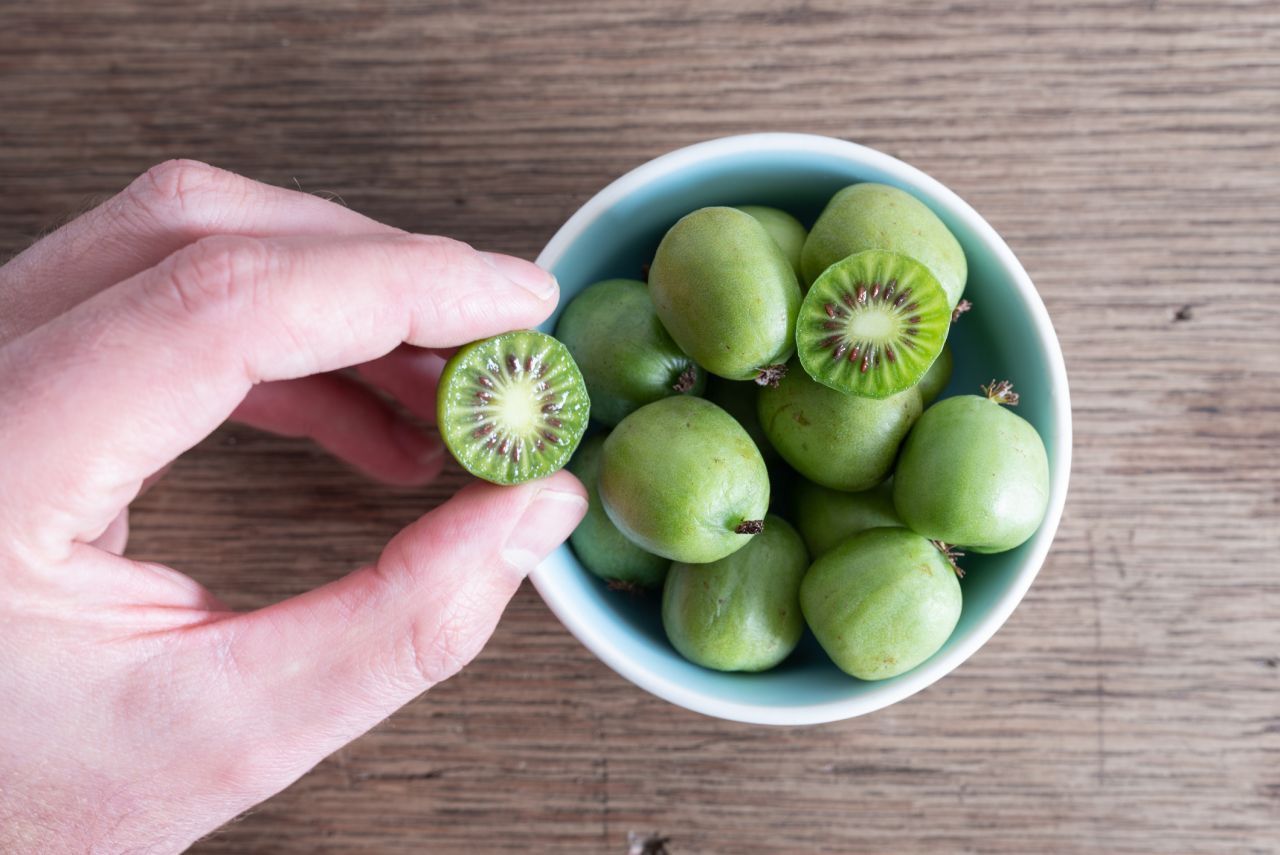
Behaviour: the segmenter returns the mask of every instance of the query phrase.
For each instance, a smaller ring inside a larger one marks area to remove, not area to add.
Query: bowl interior
[[[965,247],[970,269],[965,296],[976,305],[951,331],[956,372],[944,395],[978,393],[978,386],[994,378],[1011,380],[1022,397],[1016,412],[1036,425],[1049,451],[1051,472],[1058,473],[1056,456],[1069,448],[1055,432],[1062,398],[1055,399],[1053,361],[1062,362],[1055,340],[1045,341],[1033,315],[1044,311],[1036,295],[1018,289],[1013,278],[1024,275],[1006,248],[970,209],[927,177],[881,154],[844,144],[875,156],[860,160],[844,151],[741,149],[623,178],[634,185],[586,220],[585,227],[556,250],[549,246],[545,259],[561,284],[562,306],[587,284],[609,277],[638,278],[666,230],[685,213],[707,205],[763,204],[787,210],[810,226],[832,194],[852,182],[875,181],[903,187],[933,207]],[[1001,623],[1030,583],[1057,522],[1053,508],[1039,535],[1018,549],[998,555],[967,555],[963,560],[963,613],[953,636],[932,659],[910,672],[887,681],[863,682],[840,673],[809,634],[784,665],[763,674],[725,674],[704,669],[681,658],[666,641],[659,615],[660,595],[628,596],[612,591],[583,568],[568,547],[563,547],[540,568],[535,579],[544,597],[575,635],[616,670],[653,692],[692,709],[742,720],[785,723],[841,718],[876,708],[924,687],[972,653]],[[553,331],[555,316],[542,329]]]

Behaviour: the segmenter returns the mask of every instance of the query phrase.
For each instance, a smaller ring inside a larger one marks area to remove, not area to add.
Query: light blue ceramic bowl
[[[883,153],[841,140],[800,134],[755,134],[718,139],[677,150],[638,167],[603,189],[568,220],[537,259],[560,280],[562,307],[586,285],[610,277],[637,278],[667,229],[684,214],[707,205],[764,204],[792,212],[809,226],[832,194],[852,182],[875,181],[903,187],[929,205],[956,235],[969,257],[967,296],[976,306],[954,329],[955,373],[946,395],[973,392],[993,378],[1012,380],[1022,399],[1017,412],[1035,425],[1047,446],[1051,470],[1051,493],[1047,515],[1037,535],[1018,549],[998,555],[965,557],[963,616],[947,644],[929,660],[906,674],[881,682],[863,682],[839,672],[809,635],[783,666],[762,674],[725,674],[704,669],[681,658],[668,643],[661,627],[658,596],[635,598],[610,591],[580,565],[566,545],[532,574],[536,589],[567,628],[597,656],[625,678],[674,704],[711,716],[760,724],[793,725],[841,720],[874,711],[920,691],[962,663],[995,633],[1025,594],[1050,548],[1065,503],[1071,451],[1071,423],[1067,379],[1061,351],[1045,307],[1019,261],[987,222],[951,191],[920,171]],[[543,329],[553,331],[554,316]]]

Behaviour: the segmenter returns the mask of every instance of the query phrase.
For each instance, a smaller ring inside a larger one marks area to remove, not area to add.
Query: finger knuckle
[[[445,322],[466,327],[487,323],[507,308],[501,301],[501,295],[487,286],[495,273],[472,246],[464,242],[445,237],[428,235],[408,235],[399,238],[393,251],[403,253],[393,260],[397,266],[409,272],[407,281],[412,281],[412,292],[420,295],[424,282],[429,293],[429,299],[416,299],[410,318],[409,337],[413,339],[425,337]]]
[[[426,251],[439,258],[465,260],[469,263],[473,261],[477,253],[471,245],[463,241],[439,235],[408,235],[407,239],[419,245]]]
[[[278,790],[296,776],[296,772],[291,774],[290,764],[277,744],[268,745],[256,744],[248,741],[206,748],[207,773],[213,793],[217,795],[229,795],[252,798],[255,802]]]
[[[482,620],[473,604],[468,602],[464,594],[451,598],[437,614],[415,618],[410,622],[403,639],[402,648],[411,674],[422,686],[432,686],[454,675],[477,655],[487,634],[481,631]]]
[[[414,260],[424,269],[434,271],[436,275],[441,277],[462,273],[473,273],[482,268],[478,253],[467,243],[442,236],[424,235],[409,235],[402,239],[416,256],[420,256]]]
[[[168,296],[185,315],[234,314],[256,307],[265,299],[265,283],[277,262],[266,243],[256,238],[236,236],[213,236],[203,238],[176,253],[165,262],[160,281]]]
[[[165,227],[195,231],[207,226],[212,215],[210,200],[220,195],[228,195],[235,181],[235,175],[197,160],[173,159],[153,166],[131,183],[125,193],[126,209],[122,212],[124,216],[140,217]]]

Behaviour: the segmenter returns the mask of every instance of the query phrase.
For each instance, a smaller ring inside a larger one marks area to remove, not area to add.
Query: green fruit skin
[[[649,552],[677,561],[702,564],[718,560],[745,546],[753,536],[734,531],[743,522],[764,520],[771,495],[767,468],[754,442],[733,417],[712,403],[696,397],[675,396],[646,405],[624,419],[605,441],[599,481],[600,499],[611,521],[632,541]]]
[[[966,395],[948,398],[931,406],[921,417],[904,444],[894,480],[894,502],[899,515],[909,527],[923,536],[982,553],[1002,552],[1022,544],[1037,530],[1047,510],[1049,490],[1049,468],[1044,444],[1033,425],[986,397]]]
[[[748,213],[763,225],[782,251],[798,277],[801,275],[801,253],[808,233],[803,225],[791,214],[775,208],[763,206],[738,206],[738,210]]]
[[[852,254],[869,249],[885,250],[909,256],[929,268],[946,292],[950,308],[954,308],[963,293],[968,272],[965,254],[956,238],[929,208],[909,193],[884,184],[862,183],[846,187],[834,195],[812,228],[803,248],[801,262],[806,289],[832,264]]]
[[[951,378],[953,370],[953,356],[949,344],[945,344],[938,356],[917,384],[917,388],[921,395],[923,405],[927,407],[933,403],[945,389]],[[593,396],[593,407],[595,400]]]
[[[598,488],[598,480],[604,437],[598,434],[584,440],[567,467],[583,484],[587,490],[589,505],[587,513],[570,537],[572,548],[583,565],[598,578],[644,588],[656,587],[662,584],[670,564],[667,559],[646,552],[626,538],[609,519],[601,504]]]
[[[809,564],[804,544],[794,529],[782,519],[772,515],[766,518],[765,530],[732,555],[710,564],[673,563],[667,576],[662,599],[662,624],[673,646],[685,658],[704,667],[722,671],[762,671],[776,666],[794,650],[803,632],[804,622],[799,603],[799,588]]]
[[[870,489],[855,493],[838,491],[804,480],[799,481],[794,490],[794,520],[812,556],[819,557],[853,535],[872,528],[905,526],[894,508],[891,479]]]
[[[811,630],[832,661],[843,671],[862,680],[879,680],[897,676],[919,665],[939,650],[953,631],[962,611],[962,591],[952,566],[926,538],[902,528],[876,528],[854,535],[815,561],[801,582],[800,599],[803,613]]]
[[[581,291],[567,306],[557,323],[556,336],[567,347],[582,372],[592,403],[591,417],[610,427],[646,403],[680,393],[674,386],[685,371],[692,372],[693,384],[685,394],[702,394],[707,375],[673,342],[658,318],[645,283],[636,280],[614,279],[596,283]]]
[[[771,464],[781,459],[766,437],[760,424],[757,412],[757,392],[759,388],[755,383],[731,381],[713,376],[707,381],[705,393],[706,399],[716,404],[733,416],[752,438],[767,464]]]
[[[844,394],[814,381],[799,365],[793,365],[776,388],[761,388],[758,394],[758,416],[762,427],[771,444],[794,469],[813,482],[836,490],[855,491],[865,490],[883,481],[890,473],[900,444],[923,410],[919,393],[914,387],[886,398],[876,399]]]
[[[650,293],[661,321],[677,344],[707,371],[730,380],[754,380],[763,368],[784,363],[794,351],[795,322],[802,295],[794,270],[764,226],[750,215],[733,208],[711,206],[686,215],[667,232],[659,246],[649,272]]]

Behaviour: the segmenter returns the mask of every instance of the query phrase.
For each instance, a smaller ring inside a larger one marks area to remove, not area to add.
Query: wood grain
[[[1065,348],[1075,407],[1076,453],[1070,500],[1057,543],[1036,585],[1004,629],[959,671],[913,699],[861,720],[804,729],[764,729],[709,720],[671,707],[624,682],[577,645],[526,587],[480,660],[250,814],[197,846],[195,852],[624,852],[628,829],[662,829],[676,853],[803,852],[1175,853],[1280,851],[1280,188],[1280,4],[1257,2],[701,2],[169,2],[0,3],[0,253],[11,251],[166,156],[198,157],[267,181],[340,194],[348,205],[393,223],[531,257],[578,204],[613,177],[656,154],[699,139],[748,130],[805,130],[854,139],[908,160],[957,190],[1002,232],[1040,287]],[[133,552],[181,566],[237,607],[255,608],[336,577],[457,486],[456,474],[426,492],[393,492],[365,483],[305,445],[229,427],[194,450],[135,510]]]

